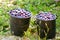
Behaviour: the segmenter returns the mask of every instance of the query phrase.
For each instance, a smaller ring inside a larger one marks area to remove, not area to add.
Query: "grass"
[[[10,0],[6,0],[1,2],[0,3],[0,34],[2,35],[6,33],[6,32],[10,30],[11,29],[7,29],[5,28],[9,28],[9,19],[10,17],[8,13],[9,11],[15,8],[23,8],[31,12],[33,16],[34,14],[34,16],[40,12],[38,11],[47,11],[47,12],[51,11],[52,13],[57,15],[58,16],[56,22],[56,29],[58,33],[60,30],[60,5],[59,1],[57,2],[56,2],[53,0],[48,0],[50,1],[46,0],[45,1],[41,0],[36,0],[38,1],[34,0],[17,0],[19,1],[15,0],[9,1]],[[32,19],[33,21],[32,20],[30,25],[33,26],[34,25],[34,21],[36,20]],[[34,30],[35,30],[35,29],[34,28]],[[32,38],[32,37],[31,36],[31,38]]]

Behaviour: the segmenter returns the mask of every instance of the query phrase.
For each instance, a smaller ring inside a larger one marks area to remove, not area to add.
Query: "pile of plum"
[[[40,12],[36,17],[41,20],[46,20],[44,21],[52,20],[56,19],[56,15],[55,15],[50,12]]]
[[[27,18],[31,17],[31,13],[26,10],[22,9],[16,9],[12,10],[9,12],[11,16],[19,18]]]

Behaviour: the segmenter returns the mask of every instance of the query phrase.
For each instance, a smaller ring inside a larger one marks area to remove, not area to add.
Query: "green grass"
[[[1,2],[0,5],[0,34],[2,34],[3,32],[3,34],[9,30],[10,29],[6,30],[6,28],[9,28],[9,19],[10,17],[8,13],[9,11],[15,8],[23,8],[31,12],[33,16],[34,15],[35,15],[39,13],[39,11],[47,11],[47,12],[51,11],[52,13],[57,15],[58,16],[56,21],[56,25],[57,31],[58,33],[60,30],[60,3],[58,1],[57,3],[53,0],[48,0],[50,1],[46,0],[45,1],[41,0],[36,0],[38,1],[34,0],[20,0],[16,1],[18,0],[15,1],[11,0],[14,1],[10,4],[13,4],[13,6],[11,5],[12,6],[8,6],[8,1],[10,3],[8,0],[5,2],[5,4]],[[34,21],[36,20],[32,19],[33,21],[32,20],[30,25],[34,26]],[[32,38],[32,37],[31,36],[31,38]]]

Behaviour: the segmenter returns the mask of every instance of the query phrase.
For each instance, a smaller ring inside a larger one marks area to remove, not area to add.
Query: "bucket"
[[[37,24],[40,26],[37,26],[38,35],[39,35],[41,39],[45,38],[46,36],[47,33],[47,39],[51,39],[55,38],[56,32],[56,20],[46,21],[41,20],[37,19]]]
[[[19,36],[20,36],[24,35],[24,31],[28,31],[27,30],[29,27],[30,18],[24,18],[26,19],[23,18],[19,19],[21,18],[16,18],[12,17],[10,18],[10,22],[11,30],[12,34]]]
[[[25,31],[27,31],[28,28],[29,28],[29,24],[30,24],[30,19],[32,17],[25,18],[21,16],[21,19],[20,16],[17,16],[18,14],[20,15],[21,14],[22,15],[27,12],[26,11],[22,9],[18,9],[19,10],[16,9],[10,12],[10,28],[11,28],[11,32],[13,35],[20,36],[22,37],[24,34]],[[23,12],[23,11],[25,11],[25,12],[21,14],[21,11]],[[15,10],[17,10],[16,12]],[[13,14],[14,12],[15,14]],[[13,15],[11,15],[12,13]],[[14,15],[17,14],[17,15]],[[17,12],[17,11],[19,11]],[[20,11],[21,10],[21,11]],[[20,14],[19,13],[20,13]],[[27,15],[27,14],[26,15]]]
[[[47,39],[51,39],[55,38],[56,34],[56,19],[50,20],[44,20],[38,19],[40,18],[36,16],[36,21],[38,34],[39,35],[41,39],[46,38]],[[46,16],[45,13],[44,15]],[[39,13],[39,15],[40,15],[40,14]],[[56,16],[55,15],[55,17],[56,17]]]

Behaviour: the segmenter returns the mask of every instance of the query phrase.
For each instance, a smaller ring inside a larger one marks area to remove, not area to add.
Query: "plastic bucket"
[[[37,18],[36,19],[36,24],[38,25],[37,28],[38,34],[40,37],[42,39],[46,37],[46,39],[51,39],[55,38],[56,32],[56,19],[54,20],[47,21],[41,20]]]
[[[18,18],[11,16],[10,17],[10,21],[11,33],[17,36],[23,36],[24,35],[24,31],[27,31],[28,27],[29,29],[30,18]]]

